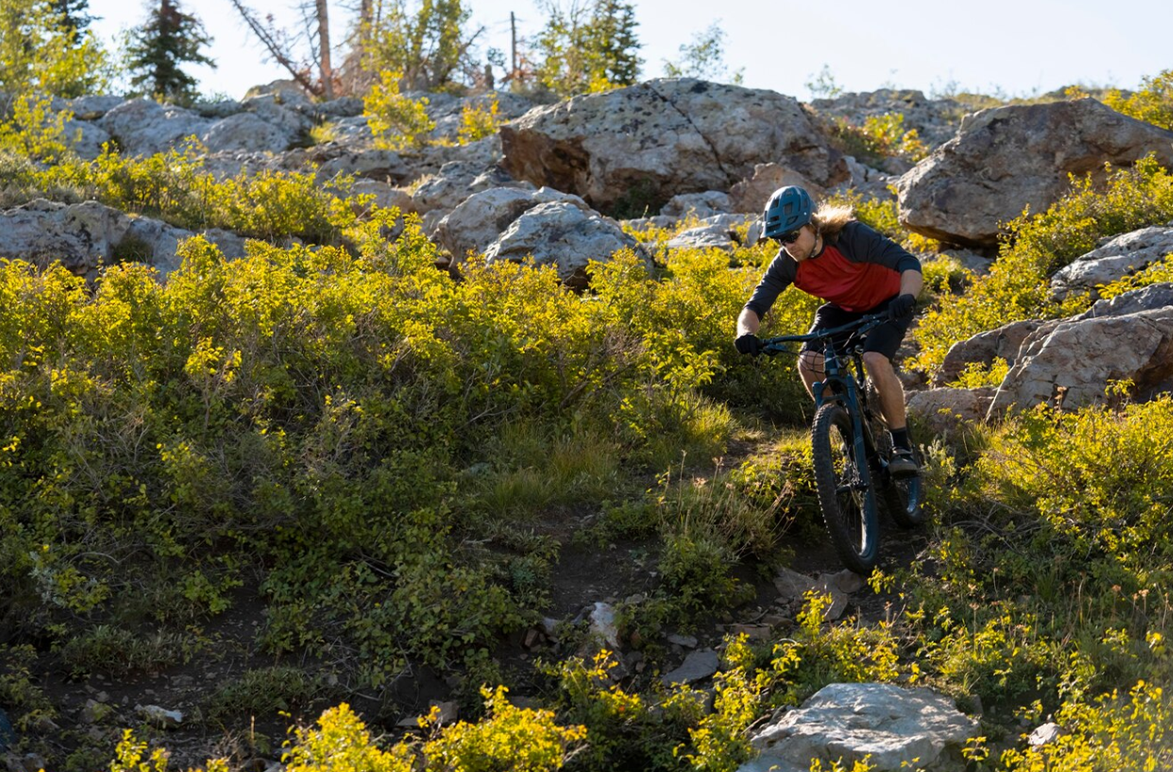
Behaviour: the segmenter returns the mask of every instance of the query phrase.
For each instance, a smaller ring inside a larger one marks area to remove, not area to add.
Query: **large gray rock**
[[[150,99],[140,98],[128,101],[106,112],[98,123],[101,128],[119,141],[122,152],[128,155],[147,155],[164,152],[178,145],[188,137],[202,137],[213,123],[191,111],[179,107],[161,105]]]
[[[341,174],[349,175],[398,184],[407,180],[409,176],[408,166],[397,152],[391,149],[367,149],[340,153],[320,163],[316,176],[319,181],[324,181]]]
[[[810,105],[822,116],[841,118],[856,126],[863,126],[869,118],[879,118],[893,114],[903,116],[903,129],[907,131],[915,129],[920,139],[933,148],[953,138],[965,109],[961,104],[951,99],[929,99],[919,90],[880,89],[873,92],[845,93],[829,99],[814,99]]]
[[[1089,309],[1075,318],[1080,320],[1098,317],[1119,316],[1173,306],[1173,283],[1163,282],[1132,290],[1110,299],[1100,299]]]
[[[256,114],[246,112],[233,115],[215,122],[200,139],[210,152],[238,151],[253,152],[281,152],[288,148],[297,135],[276,124],[268,122]]]
[[[669,687],[675,684],[689,684],[704,680],[714,675],[719,670],[720,662],[719,654],[712,650],[704,650],[689,653],[682,664],[677,668],[665,674],[661,677],[662,684]]]
[[[824,193],[819,186],[813,185],[804,175],[773,162],[755,165],[751,173],[745,178],[731,187],[729,194],[731,211],[761,215],[771,194],[782,186],[795,185],[806,189],[818,199]],[[849,171],[851,162],[847,160]]]
[[[156,267],[162,279],[178,266],[176,252],[179,242],[196,234],[153,219],[129,216],[118,210],[93,202],[69,205],[39,199],[23,206],[0,212],[0,257],[25,260],[43,267],[57,261],[72,273],[90,279],[95,279],[101,266],[129,260],[145,263]],[[208,231],[205,235],[220,247],[226,257],[238,257],[244,253],[244,241],[233,234],[223,231]]]
[[[987,368],[999,357],[1010,365],[1014,364],[1024,340],[1046,322],[1039,320],[1025,320],[1009,323],[997,329],[981,333],[963,341],[959,341],[951,347],[933,381],[935,386],[945,386],[959,378],[968,365],[979,364]]]
[[[716,248],[731,252],[740,242],[733,228],[745,226],[757,218],[752,215],[734,215],[724,214],[701,219],[695,227],[680,231],[664,245],[670,249],[693,248],[703,249]]]
[[[727,214],[732,211],[730,198],[729,194],[719,191],[707,191],[699,193],[682,194],[675,196],[664,205],[660,211],[661,215],[677,218],[691,216],[702,219],[722,214]]]
[[[978,734],[978,723],[957,710],[949,699],[927,689],[905,689],[889,684],[867,683],[863,684],[833,684],[825,687],[807,701],[801,709],[789,711],[752,737],[752,744],[762,755],[741,766],[738,772],[807,772],[814,758],[826,763],[838,760],[847,768],[866,758],[876,771],[885,772],[914,768],[926,770],[962,768],[959,753],[966,741]]]
[[[909,415],[919,420],[921,426],[926,427],[932,435],[950,437],[977,423],[984,422],[997,387],[970,388],[936,388],[913,392],[908,399],[907,410]]]
[[[1167,255],[1173,254],[1173,226],[1154,226],[1123,234],[1079,257],[1073,262],[1058,271],[1051,279],[1051,290],[1058,298],[1064,298],[1074,292],[1088,292],[1094,297],[1098,296],[1097,288],[1144,269],[1149,264],[1162,261]]]
[[[953,244],[982,247],[996,246],[1000,225],[1018,216],[1028,205],[1033,212],[1043,211],[1069,190],[1069,175],[1102,174],[1105,163],[1126,167],[1151,152],[1162,165],[1173,167],[1173,133],[1115,112],[1094,99],[1085,99],[1044,104],[1005,106],[966,116],[955,138],[935,150],[930,157],[901,177],[898,183],[901,222],[912,231]]]
[[[797,171],[816,184],[827,187],[847,178],[846,162],[840,153],[830,147],[795,99],[770,91],[749,89],[684,78],[666,78],[604,93],[579,96],[555,105],[537,108],[500,129],[507,170],[516,178],[577,194],[602,211],[656,209],[676,194],[728,189],[735,183],[752,175],[756,164],[776,162]]]
[[[571,202],[563,201],[541,204],[528,210],[515,220],[485,251],[487,263],[502,260],[521,261],[531,259],[538,266],[553,265],[563,283],[579,287],[587,284],[586,268],[590,261],[606,262],[618,250],[629,248],[648,259],[633,237],[623,232],[617,223]]]
[[[65,131],[72,149],[82,160],[95,160],[103,152],[103,146],[111,140],[110,134],[96,124],[88,121],[74,119],[65,122]]]
[[[69,110],[77,120],[86,121],[94,121],[99,119],[107,113],[120,105],[125,101],[124,97],[109,95],[92,95],[66,100],[54,99],[52,107],[56,111],[64,109]]]
[[[462,262],[469,252],[482,253],[523,213],[541,204],[555,202],[567,202],[589,212],[589,208],[581,198],[547,188],[520,188],[493,188],[474,194],[441,219],[435,227],[434,236],[440,245],[447,249],[456,263]]]
[[[1130,380],[1135,384],[1135,396],[1144,398],[1173,387],[1173,305],[1160,308],[1122,315],[1070,319],[1042,326],[1024,341],[1018,359],[999,388],[988,413],[991,418],[1000,416],[1012,407],[1028,409],[1042,402],[1058,403],[1066,410],[1104,402],[1106,387],[1113,381]]]

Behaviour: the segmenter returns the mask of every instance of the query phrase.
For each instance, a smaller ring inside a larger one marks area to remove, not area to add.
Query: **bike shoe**
[[[893,477],[900,478],[904,478],[917,476],[921,470],[915,459],[913,451],[907,448],[898,447],[893,450],[893,452],[888,464],[888,470]]]

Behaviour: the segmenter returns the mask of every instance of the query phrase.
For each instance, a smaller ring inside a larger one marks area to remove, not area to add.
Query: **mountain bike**
[[[842,326],[804,334],[763,339],[763,354],[799,354],[797,347],[812,340],[823,350],[823,379],[813,386],[817,406],[811,432],[816,492],[828,533],[843,564],[857,574],[868,575],[877,563],[880,537],[877,509],[877,491],[893,519],[900,527],[913,528],[925,520],[921,506],[923,481],[918,477],[897,478],[887,470],[893,447],[874,386],[867,380],[862,361],[862,347],[865,334],[888,319],[886,314],[874,314]]]

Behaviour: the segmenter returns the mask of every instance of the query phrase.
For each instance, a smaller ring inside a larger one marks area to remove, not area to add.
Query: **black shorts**
[[[873,328],[866,337],[863,348],[864,352],[879,352],[890,360],[894,359],[897,352],[912,321],[912,314],[900,321],[886,321]],[[898,296],[893,296],[873,308],[860,313],[848,311],[831,303],[824,304],[816,311],[815,320],[809,332],[838,327],[848,324],[867,315],[886,312],[888,305]],[[807,341],[801,350],[822,354],[822,345],[816,341]],[[850,336],[850,333],[833,337],[837,349],[842,347]]]

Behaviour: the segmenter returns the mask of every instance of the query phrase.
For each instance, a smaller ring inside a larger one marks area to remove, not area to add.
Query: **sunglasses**
[[[801,229],[791,231],[780,235],[774,238],[774,241],[782,245],[786,245],[793,244],[799,238]]]

